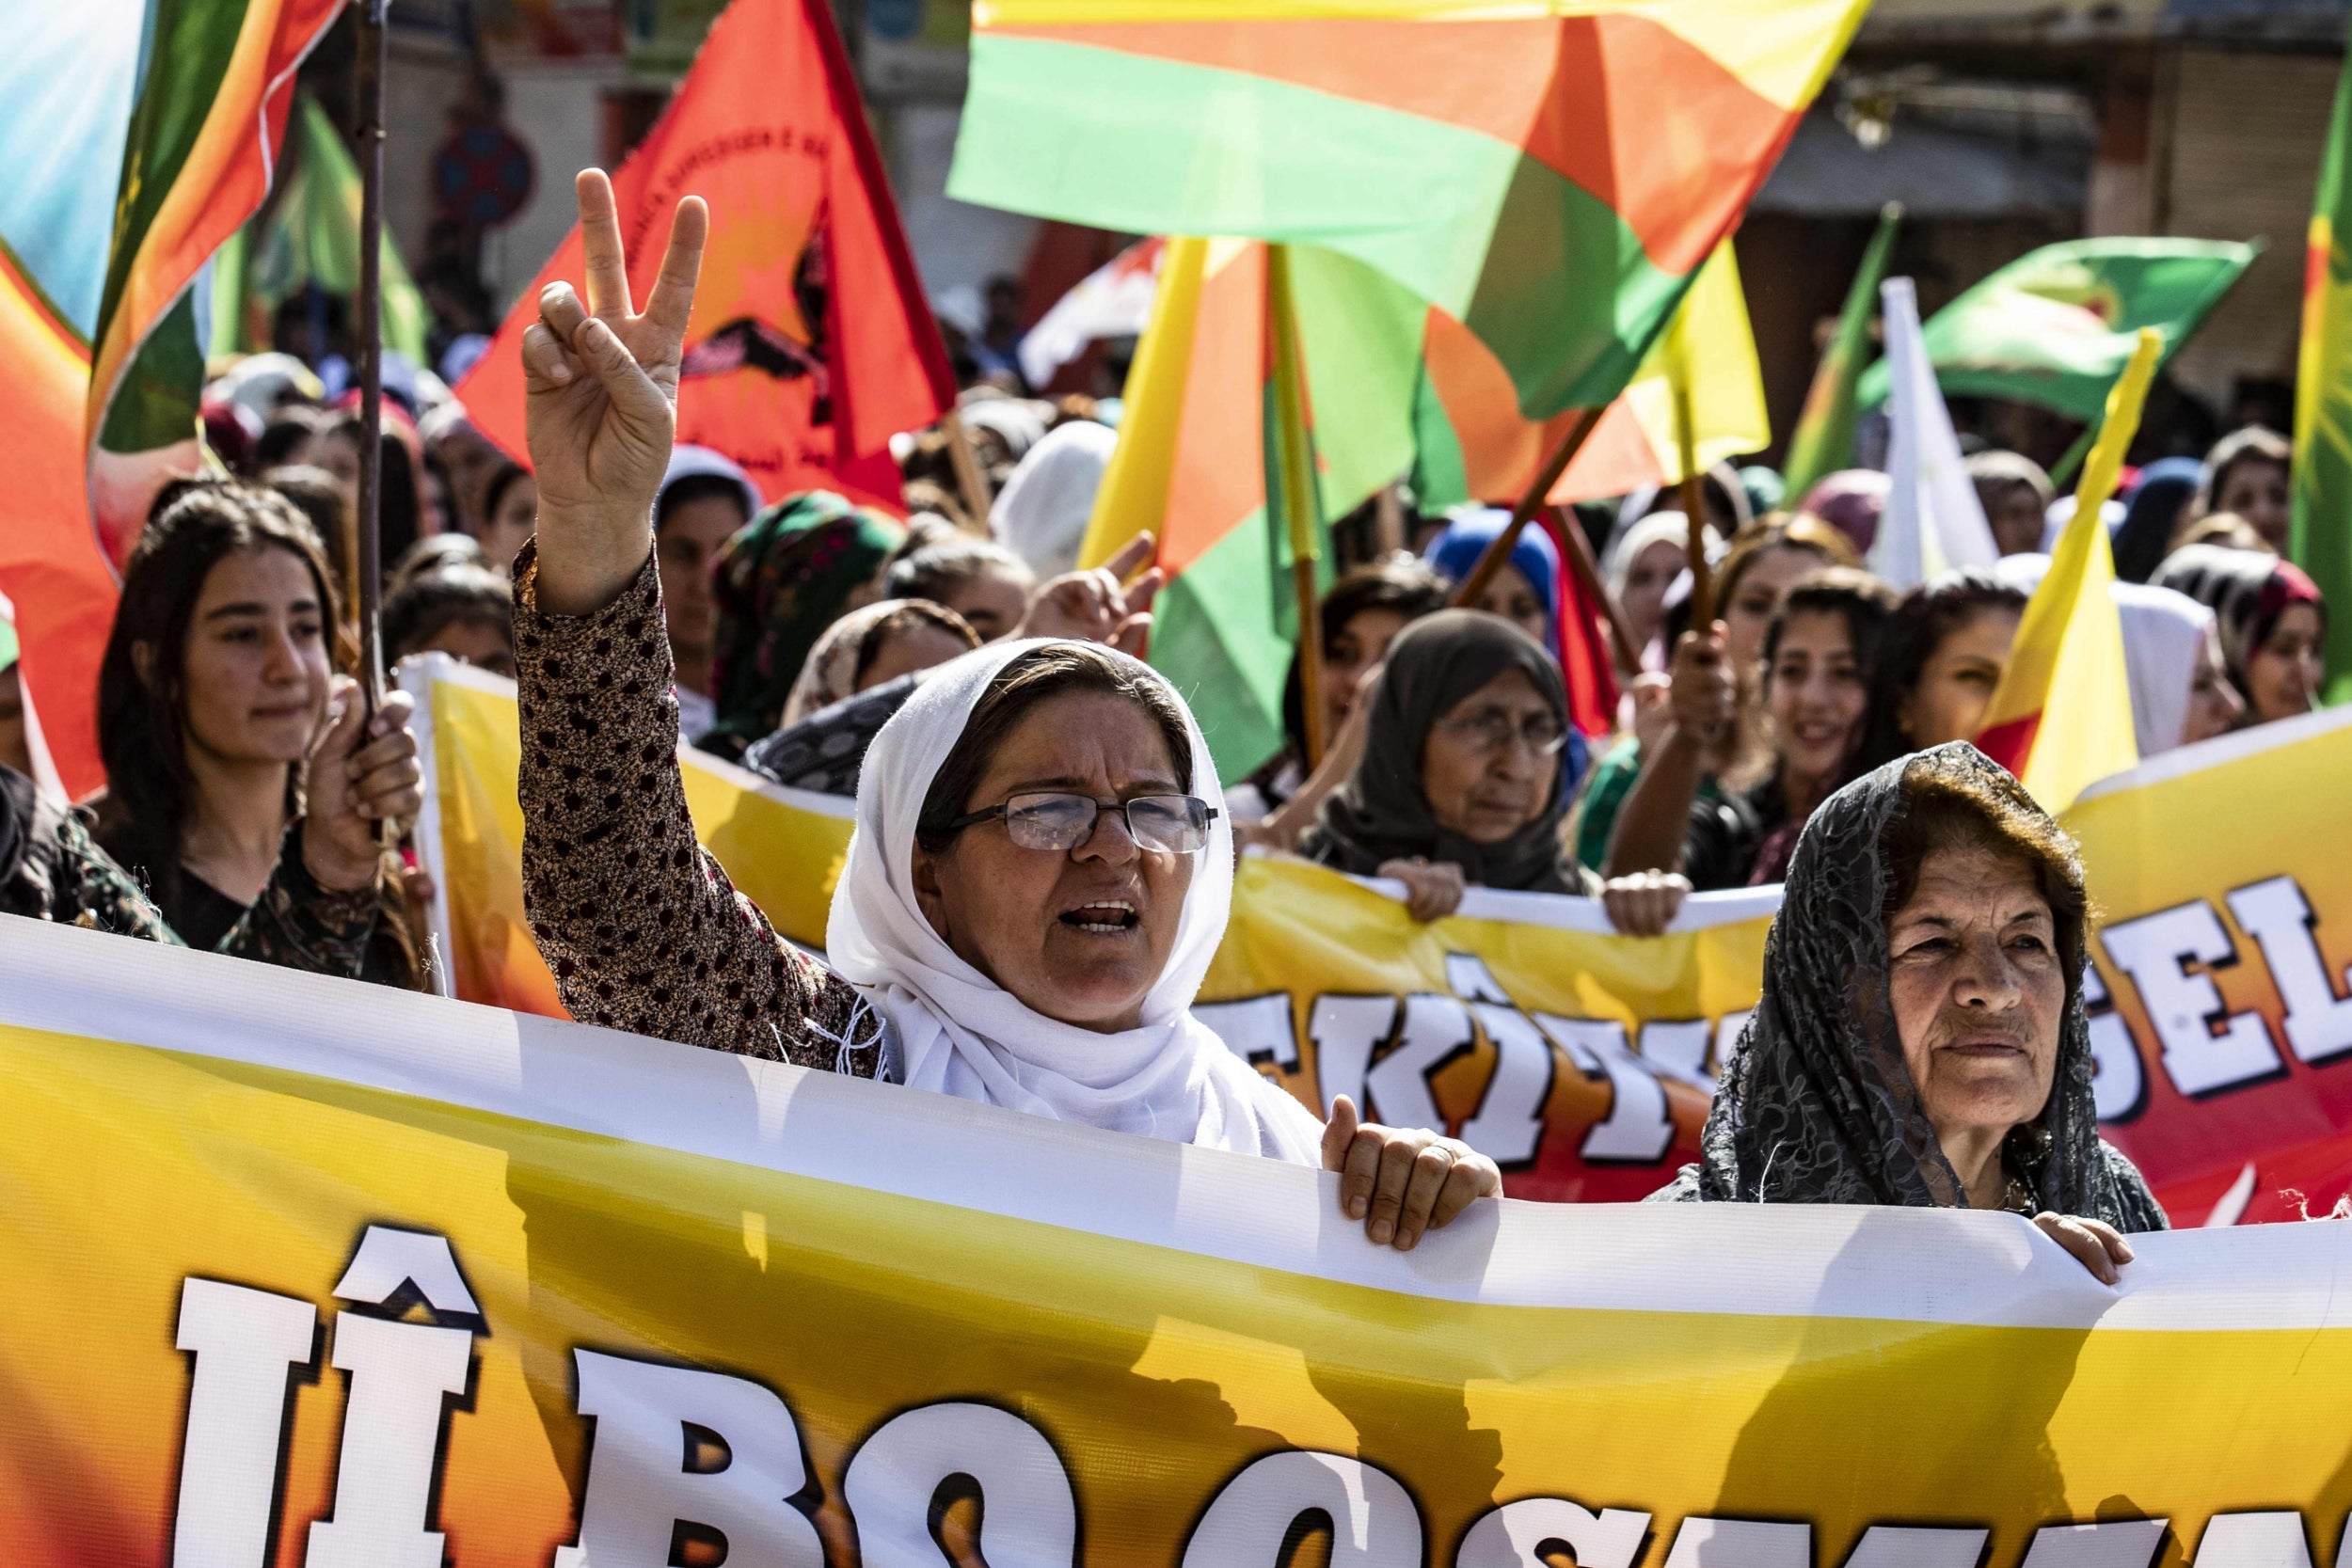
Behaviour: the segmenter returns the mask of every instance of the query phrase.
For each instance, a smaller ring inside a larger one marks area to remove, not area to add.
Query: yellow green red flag
[[[340,0],[148,0],[141,47],[146,63],[131,103],[104,282],[93,331],[86,420],[89,494],[103,545],[118,564],[128,557],[155,492],[172,474],[197,471],[203,459],[196,420],[205,356],[194,284],[205,264],[262,204],[284,136],[299,63],[343,8]]]
[[[1535,420],[1610,402],[1624,387],[1699,267],[1734,225],[1859,24],[1867,0],[1358,0],[1306,6],[1274,0],[988,0],[974,8],[971,77],[949,192],[960,199],[1133,232],[1232,235],[1328,247],[1368,264],[1463,325],[1502,365],[1521,414]]]
[[[1668,341],[1678,330],[1686,342],[1691,417],[1698,468],[1764,450],[1772,440],[1758,357],[1731,239],[1725,238],[1701,268],[1668,328],[1654,341],[1633,378],[1609,406],[1580,451],[1548,494],[1553,503],[1613,498],[1647,486],[1672,486],[1683,479]],[[1475,334],[1443,312],[1432,308],[1426,322],[1425,370],[1416,430],[1416,487],[1425,504],[1467,498],[1502,505],[1517,502],[1577,419],[1573,414],[1534,421],[1519,415],[1506,368]]]
[[[2061,813],[2093,782],[2126,770],[2138,761],[2121,620],[2113,596],[2114,560],[2102,511],[2114,491],[2165,341],[2162,333],[2146,327],[2132,358],[2111,391],[2103,426],[2077,489],[2075,510],[2059,540],[2047,575],[2027,606],[1999,685],[1988,705],[1978,745],[2018,777],[2047,811]]]
[[[2352,178],[2346,160],[2352,145],[2352,65],[2338,84],[2307,242],[2302,323],[2297,369],[2290,557],[2309,574],[2331,604],[2352,603],[2352,257],[2345,241],[2352,238]],[[2331,704],[2352,700],[2352,639],[2340,635],[2327,640],[2325,700]]]

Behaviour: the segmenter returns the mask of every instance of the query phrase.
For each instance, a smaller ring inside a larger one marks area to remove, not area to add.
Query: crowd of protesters
[[[1156,574],[1148,536],[1101,566],[1078,563],[1120,419],[1118,402],[1031,397],[1004,356],[967,356],[961,420],[995,499],[980,516],[943,430],[901,440],[905,515],[818,490],[770,500],[725,454],[661,441],[611,516],[551,518],[533,476],[577,454],[501,451],[437,377],[408,367],[389,390],[381,446],[382,647],[387,663],[437,653],[521,683],[527,879],[535,935],[577,1016],[644,1032],[1350,1172],[1350,1213],[1401,1157],[1419,1184],[1374,1234],[1403,1244],[1495,1186],[1493,1164],[1436,1133],[1315,1120],[1220,1048],[1189,1013],[1245,847],[1399,883],[1413,919],[1450,915],[1474,888],[1597,896],[1622,931],[1662,932],[1690,891],[1787,883],[1790,911],[1882,857],[1907,889],[1848,974],[1767,975],[1790,1000],[1780,1029],[1756,1033],[1727,1069],[1741,1104],[1676,1196],[1928,1195],[2138,1229],[2162,1222],[2064,1086],[2081,1042],[2051,1024],[2055,1070],[1991,1136],[1856,1171],[1854,1129],[1803,1128],[1825,1153],[1765,1179],[1752,1115],[1841,1044],[1803,1020],[1844,1015],[1823,988],[1902,981],[1904,909],[1992,862],[2067,989],[2080,984],[2082,887],[2062,833],[1960,743],[1976,736],[2069,504],[2029,457],[1985,449],[1967,462],[2003,562],[1896,591],[1862,567],[1887,502],[1885,476],[1854,469],[1789,498],[1769,469],[1708,474],[1698,537],[1713,614],[1692,625],[1692,528],[1672,493],[1638,495],[1525,529],[1480,597],[1449,605],[1505,521],[1491,509],[1425,515],[1400,486],[1387,548],[1359,548],[1324,598],[1315,680],[1293,667],[1279,752],[1221,788],[1184,699],[1146,669]],[[129,562],[98,693],[105,789],[79,804],[56,798],[0,632],[0,909],[386,985],[424,986],[423,874],[406,847],[423,787],[405,696],[360,701],[356,506],[364,428],[297,357],[263,354],[224,371],[205,400],[220,472],[166,488]],[[2289,448],[2252,427],[2130,473],[2110,520],[2138,748],[2144,755],[2311,711],[2317,698],[2328,609],[2284,548]],[[680,739],[790,786],[856,798],[859,826],[823,966],[782,942],[695,846],[669,748]],[[1614,726],[1578,723],[1563,668],[1604,629],[1562,600],[1564,529],[1579,529],[1617,613]],[[549,309],[526,351],[535,398],[621,395],[588,375],[576,299]],[[1987,1156],[2063,1101],[2071,1148]],[[631,321],[633,355],[660,352],[660,300]],[[1816,844],[1832,815],[1858,856],[1832,865]],[[2076,1248],[2097,1271],[2129,1255],[2109,1232]]]

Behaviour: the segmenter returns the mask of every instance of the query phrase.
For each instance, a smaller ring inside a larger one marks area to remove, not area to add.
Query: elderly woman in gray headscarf
[[[1799,843],[1767,945],[1763,995],[1726,1068],[1702,1137],[1702,1157],[1657,1198],[1999,1209],[2026,1216],[2110,1285],[2133,1254],[2125,1233],[2165,1229],[2168,1221],[2134,1165],[2097,1134],[2083,990],[2087,895],[2075,846],[2008,774],[1965,743],[1953,743],[1893,762],[1839,791],[1812,818]]]

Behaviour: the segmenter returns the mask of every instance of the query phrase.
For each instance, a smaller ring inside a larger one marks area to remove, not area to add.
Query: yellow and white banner
[[[1662,1184],[1692,1153],[1715,1074],[1759,993],[1763,944],[1778,889],[1696,896],[1662,939],[1619,937],[1592,900],[1472,890],[1455,917],[1421,926],[1382,887],[1291,860],[1252,858],[1241,867],[1231,929],[1204,988],[1202,1010],[1231,1045],[1320,1112],[1343,1091],[1392,1124],[1442,1125],[1499,1160],[1513,1196],[1566,1200],[1636,1198]],[[2103,926],[2093,940],[2090,992],[2099,1104],[2108,1135],[2139,1161],[2177,1224],[2231,1223],[2324,1210],[2352,1187],[2352,863],[2343,846],[2343,781],[2352,777],[2352,708],[2341,708],[2174,751],[2088,789],[2063,820],[2080,840]],[[437,660],[408,673],[427,722],[435,814],[420,832],[441,888],[440,938],[466,998],[560,1013],[522,917],[516,710],[511,684]],[[782,790],[690,750],[680,752],[691,807],[705,841],[788,937],[816,948],[850,827],[848,800]]]
[[[0,1549],[12,1568],[402,1564],[864,1568],[1272,1567],[1300,1560],[1384,1568],[2312,1568],[2337,1554],[2351,1497],[2352,1226],[2332,1222],[2151,1236],[2110,1291],[2013,1215],[1877,1210],[1485,1203],[1406,1256],[1372,1247],[1336,1211],[1335,1178],[589,1028],[24,921],[0,921]]]

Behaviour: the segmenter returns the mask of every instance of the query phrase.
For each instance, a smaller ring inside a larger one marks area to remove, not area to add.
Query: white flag
[[[1077,357],[1093,340],[1140,335],[1148,324],[1155,297],[1164,240],[1155,235],[1136,243],[1083,279],[1050,309],[1024,337],[1017,351],[1022,370],[1031,388],[1042,388],[1063,365]]]
[[[1994,565],[2000,554],[1961,455],[1957,439],[1924,344],[1913,280],[1895,277],[1881,284],[1884,345],[1890,375],[1888,470],[1893,487],[1867,561],[1870,569],[1899,590],[1906,590],[1951,567]]]

